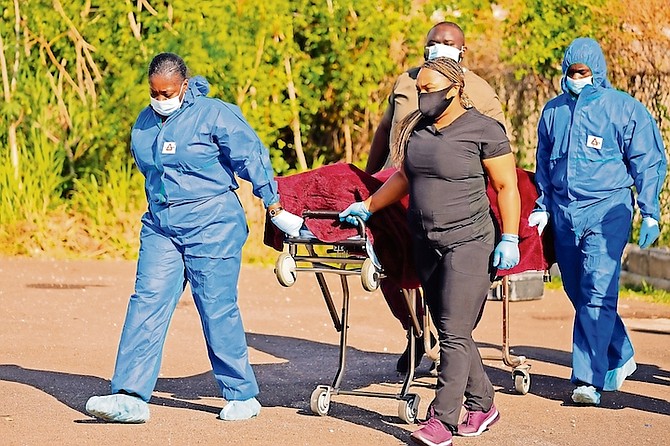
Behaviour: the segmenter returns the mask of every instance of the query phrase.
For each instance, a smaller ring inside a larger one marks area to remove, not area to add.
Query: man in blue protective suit
[[[578,404],[600,404],[600,391],[616,391],[636,368],[633,346],[617,310],[620,269],[623,250],[629,238],[635,200],[632,187],[637,191],[637,202],[642,218],[639,247],[648,248],[659,236],[660,207],[659,196],[666,175],[667,161],[661,136],[657,124],[643,104],[625,93],[612,88],[606,77],[606,63],[601,49],[597,42],[589,38],[578,38],[567,48],[562,65],[562,94],[549,101],[544,108],[538,126],[538,143],[536,159],[537,208],[530,216],[529,223],[541,232],[550,220],[553,228],[557,262],[560,269],[564,288],[576,311],[573,330],[572,381],[576,386],[571,399]]]
[[[303,219],[282,210],[268,152],[236,106],[208,97],[209,85],[203,77],[188,78],[186,65],[180,57],[171,53],[160,53],[149,65],[150,105],[141,111],[131,132],[131,151],[137,166],[144,176],[148,210],[142,218],[141,241],[134,294],[130,298],[111,384],[112,395],[90,397],[85,409],[93,415],[106,421],[140,423],[149,420],[148,403],[157,380],[165,338],[172,314],[188,281],[202,323],[209,359],[226,404],[219,414],[222,420],[241,420],[257,416],[261,407],[256,398],[259,390],[248,356],[245,334],[237,302],[237,285],[241,262],[241,251],[248,233],[244,211],[235,192],[238,187],[234,174],[252,183],[254,194],[262,199],[275,225],[284,232],[297,236]]]

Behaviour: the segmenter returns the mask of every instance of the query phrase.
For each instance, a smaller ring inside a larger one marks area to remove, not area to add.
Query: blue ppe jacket
[[[219,195],[239,187],[234,175],[251,182],[254,194],[263,200],[266,207],[279,201],[276,181],[267,150],[242,115],[238,107],[220,100],[206,97],[209,91],[209,84],[203,77],[197,76],[189,79],[188,88],[181,107],[162,124],[160,116],[149,106],[141,111],[131,131],[131,152],[139,169],[146,178],[145,189],[149,207],[190,202]]]
[[[563,77],[561,83],[563,93],[547,103],[542,112],[538,128],[536,179],[539,195],[536,207],[549,212],[559,209],[576,219],[589,217],[590,212],[581,212],[587,208],[604,210],[612,206],[608,199],[622,196],[621,192],[634,186],[637,192],[637,202],[643,217],[648,216],[660,220],[659,195],[666,175],[667,163],[663,142],[657,124],[644,105],[626,93],[613,89],[606,78],[607,70],[604,56],[597,42],[588,38],[577,38],[570,46],[565,54],[562,66]],[[569,67],[577,62],[588,66],[593,74],[593,85],[586,85],[577,97],[567,89],[565,78]]]

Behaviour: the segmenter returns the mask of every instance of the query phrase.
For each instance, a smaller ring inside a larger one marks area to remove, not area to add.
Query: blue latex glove
[[[657,220],[651,217],[644,217],[641,224],[640,233],[638,244],[640,248],[646,248],[650,246],[659,236],[660,232],[659,225]]]
[[[493,256],[493,266],[499,269],[509,269],[517,265],[520,259],[520,254],[518,246],[519,239],[517,235],[513,234],[505,234],[502,235],[501,240],[496,247]]]
[[[364,221],[368,220],[372,214],[368,209],[364,202],[355,202],[350,205],[343,211],[339,213],[339,217],[340,221],[346,221],[351,224],[357,226],[359,221],[354,217],[358,217]]]
[[[531,228],[537,226],[537,230],[539,235],[541,236],[544,229],[548,223],[549,217],[549,213],[545,211],[537,210],[531,213],[528,219],[528,224]]]

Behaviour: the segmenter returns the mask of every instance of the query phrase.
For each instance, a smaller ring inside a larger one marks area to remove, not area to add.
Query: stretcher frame
[[[350,303],[348,276],[359,275],[364,289],[371,292],[378,288],[380,280],[385,277],[383,271],[376,267],[366,252],[367,236],[365,222],[357,217],[358,237],[336,242],[323,242],[314,237],[286,236],[284,242],[288,247],[288,252],[281,252],[275,264],[275,273],[280,284],[288,288],[295,283],[298,273],[314,272],[336,332],[340,332],[338,368],[331,385],[318,385],[310,396],[310,408],[315,415],[327,416],[333,396],[342,395],[394,399],[399,401],[398,415],[401,420],[409,424],[416,422],[420,400],[420,395],[408,392],[414,379],[416,364],[415,356],[416,342],[423,342],[426,356],[434,362],[439,359],[439,345],[431,345],[431,331],[435,332],[426,303],[422,301],[424,311],[422,325],[415,311],[417,299],[421,299],[419,289],[402,289],[409,317],[407,334],[409,349],[409,364],[400,389],[397,393],[389,393],[343,389],[342,385],[346,366]],[[502,358],[482,358],[487,359],[501,359],[506,366],[511,367],[515,390],[521,394],[527,394],[530,388],[530,366],[525,357],[511,354],[509,344],[509,278],[505,276],[492,285],[502,287]],[[342,307],[339,315],[324,274],[339,275],[342,292]],[[338,211],[307,210],[302,213],[303,218],[338,219]],[[330,246],[325,255],[316,253],[315,246]],[[307,255],[303,255],[298,252],[299,245],[305,248]]]
[[[366,251],[367,238],[365,222],[357,217],[358,237],[332,243],[324,242],[312,237],[298,237],[286,236],[284,242],[288,247],[288,251],[280,254],[275,265],[275,273],[279,282],[284,286],[292,286],[299,273],[314,273],[318,283],[335,329],[340,334],[338,367],[331,385],[318,385],[311,394],[310,407],[313,413],[322,416],[327,416],[333,396],[342,395],[394,399],[399,401],[398,412],[400,419],[407,423],[415,423],[421,396],[408,392],[414,379],[415,363],[414,352],[416,347],[415,340],[424,334],[415,312],[413,305],[409,305],[412,299],[410,290],[402,290],[410,308],[412,322],[408,331],[410,342],[410,363],[401,387],[397,393],[388,393],[346,389],[342,387],[346,367],[350,304],[348,277],[359,275],[363,288],[367,291],[377,290],[380,281],[384,276],[383,271],[376,267]],[[334,274],[339,276],[342,293],[342,306],[339,314],[324,274]],[[338,211],[310,211],[303,211],[302,218],[338,219]],[[316,246],[330,247],[325,255],[316,253]],[[304,256],[298,252],[298,246],[303,246],[308,254]]]

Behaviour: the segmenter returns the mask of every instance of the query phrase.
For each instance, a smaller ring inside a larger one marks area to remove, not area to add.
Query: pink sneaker
[[[422,421],[418,421],[417,425],[418,424],[422,426],[428,424],[432,418],[435,418],[435,411],[433,406],[431,403],[428,408],[427,415],[426,419]]]
[[[452,433],[441,421],[433,417],[428,420],[421,428],[413,432],[410,437],[416,444],[427,446],[448,446],[452,445]]]
[[[465,421],[458,426],[457,435],[469,437],[478,436],[481,434],[500,419],[499,413],[494,405],[492,405],[488,412],[476,411],[468,411],[466,417]]]

